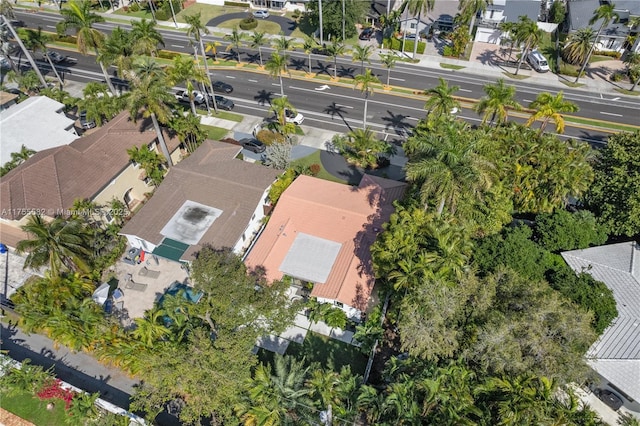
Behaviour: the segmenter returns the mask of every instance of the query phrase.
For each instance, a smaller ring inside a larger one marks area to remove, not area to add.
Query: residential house
[[[370,247],[394,210],[392,202],[403,197],[405,184],[396,181],[365,175],[357,188],[308,176],[299,176],[282,194],[267,225],[245,258],[245,262],[250,269],[263,270],[267,279],[271,281],[281,279],[285,276],[292,278],[294,286],[303,287],[312,284],[311,296],[323,303],[330,303],[340,308],[351,318],[357,320],[375,302],[374,277],[370,252]]]
[[[34,96],[0,111],[0,134],[2,138],[2,148],[0,152],[0,165],[4,165],[11,160],[11,153],[19,152],[23,145],[30,149],[38,152],[44,150],[69,144],[78,138],[74,125],[74,120],[67,117],[63,111],[64,105],[61,103],[44,96]],[[6,94],[0,99],[10,99],[12,95]]]
[[[541,10],[541,0],[493,0],[493,2],[487,6],[486,11],[483,12],[477,22],[477,27],[475,41],[495,44],[499,44],[507,35],[499,29],[500,23],[511,22],[518,22],[520,16],[525,16],[535,22],[539,22],[539,17]]]
[[[602,24],[602,20],[598,20],[592,24],[589,22],[592,18],[595,10],[601,5],[607,3],[611,3],[615,4],[615,10],[619,17],[617,22],[610,22],[603,30],[598,40],[596,49],[602,51],[616,51],[622,53],[628,48],[632,51],[636,52],[640,52],[640,37],[637,38],[632,46],[627,44],[630,36],[637,35],[640,31],[639,26],[631,27],[629,25],[630,18],[640,16],[640,0],[618,0],[612,1],[604,0],[572,0],[567,2],[567,29],[569,33],[576,31],[581,28],[592,27],[595,31],[599,30]]]
[[[433,10],[422,14],[419,23],[416,15],[411,14],[406,8],[401,17],[401,23],[400,27],[401,31],[406,32],[408,36],[416,33],[417,26],[419,35],[427,35],[431,29],[442,31],[452,31],[454,28],[454,19],[458,12],[458,1],[435,1]],[[398,2],[399,7],[404,3]]]
[[[61,215],[67,216],[76,199],[89,199],[103,206],[114,199],[121,200],[129,210],[135,209],[145,198],[145,194],[154,189],[148,184],[141,168],[130,161],[127,149],[147,145],[159,151],[157,137],[150,120],[141,119],[134,123],[127,112],[123,112],[93,133],[74,140],[70,144],[42,150],[8,173],[0,179],[0,230],[4,244],[12,246],[25,236],[20,230],[30,213],[37,213],[50,218]],[[164,135],[174,161],[178,161],[180,156],[178,139]],[[105,219],[110,220],[109,211],[105,210]],[[39,127],[31,125],[31,130]],[[5,138],[3,133],[3,147]]]
[[[561,254],[568,264],[576,273],[587,272],[597,280],[604,282],[612,291],[617,305],[618,316],[591,347],[587,354],[587,362],[603,379],[603,385],[611,388],[626,399],[625,406],[633,411],[640,412],[640,244],[632,242],[607,245],[580,250],[567,251]]]
[[[268,191],[281,171],[246,162],[236,158],[241,146],[207,140],[193,153],[179,164],[174,166],[152,197],[144,206],[121,230],[131,246],[165,258],[177,261],[191,261],[194,255],[205,243],[217,248],[231,248],[238,254],[245,249],[259,230],[265,214]]]

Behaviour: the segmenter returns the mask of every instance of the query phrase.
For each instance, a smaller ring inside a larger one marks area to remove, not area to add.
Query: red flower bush
[[[37,392],[37,397],[41,400],[60,399],[65,402],[65,410],[69,409],[74,396],[74,392],[68,389],[63,389],[61,386],[61,381],[58,379],[51,381],[47,381],[40,391]]]

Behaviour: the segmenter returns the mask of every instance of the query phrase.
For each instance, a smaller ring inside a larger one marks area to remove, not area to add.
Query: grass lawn
[[[303,167],[308,167],[313,164],[319,164],[321,167],[320,171],[316,177],[319,178],[339,183],[346,184],[347,182],[336,177],[327,172],[322,166],[322,163],[320,157],[320,150],[318,150],[308,156],[299,159],[292,162],[292,166],[299,165]]]
[[[227,120],[237,122],[241,122],[243,121],[243,117],[242,115],[226,111],[219,110],[217,115],[214,113],[213,117]]]
[[[361,353],[357,347],[309,331],[302,345],[291,342],[285,354],[294,356],[300,359],[304,357],[307,363],[319,362],[322,367],[328,366],[337,371],[341,370],[341,366],[350,365],[353,373],[363,375],[366,367],[367,357]]]
[[[463,66],[450,64],[444,63],[439,63],[440,67],[444,69],[458,70],[466,68]]]
[[[229,131],[228,129],[212,126],[203,125],[202,128],[206,131],[208,135],[208,139],[214,140],[218,140],[222,139],[226,136]]]
[[[206,25],[208,21],[216,17],[227,14],[234,13],[245,12],[247,8],[228,6],[218,6],[199,3],[196,3],[192,5],[176,14],[176,20],[183,23],[186,22],[184,18],[185,15],[194,15],[200,12],[201,14],[201,22]]]
[[[24,392],[8,396],[2,391],[0,398],[2,408],[20,417],[33,423],[37,426],[55,426],[64,425],[66,416],[64,408],[64,402],[60,400],[52,400],[55,405],[54,409],[49,412],[46,408],[48,401],[42,401],[28,393]]]
[[[280,25],[274,22],[271,22],[267,20],[258,20],[258,26],[254,29],[250,31],[264,32],[268,34],[278,34],[281,30]],[[218,25],[219,28],[233,29],[237,27],[239,30],[239,25],[242,19],[230,19]]]

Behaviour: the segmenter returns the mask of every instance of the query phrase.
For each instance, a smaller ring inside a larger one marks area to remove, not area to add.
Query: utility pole
[[[322,48],[324,43],[323,36],[323,19],[322,4],[322,0],[318,0],[319,8],[319,26],[320,44]]]

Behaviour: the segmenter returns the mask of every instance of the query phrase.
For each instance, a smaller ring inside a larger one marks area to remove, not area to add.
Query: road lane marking
[[[272,86],[276,86],[280,87],[280,84],[278,83],[272,83]]]
[[[258,83],[258,80],[252,79],[248,79],[249,82]]]
[[[341,104],[337,104],[336,102],[335,106],[341,107],[343,108],[354,109],[354,107],[352,106]]]
[[[233,76],[228,76],[228,75],[224,77],[231,79],[235,79],[237,77]]]
[[[614,116],[619,117],[624,117],[622,116],[624,115],[620,114],[605,112],[600,112],[601,114],[606,115]]]
[[[47,29],[48,28],[56,29],[56,26],[46,25]]]
[[[391,80],[402,81],[406,81],[405,79],[399,78],[390,77],[389,79]]]
[[[172,47],[183,48],[183,45],[179,45],[171,44]]]
[[[523,102],[534,102],[531,100],[527,99],[523,99]]]
[[[472,90],[465,89],[459,88],[461,89],[457,89],[462,92],[467,92],[472,93]]]

